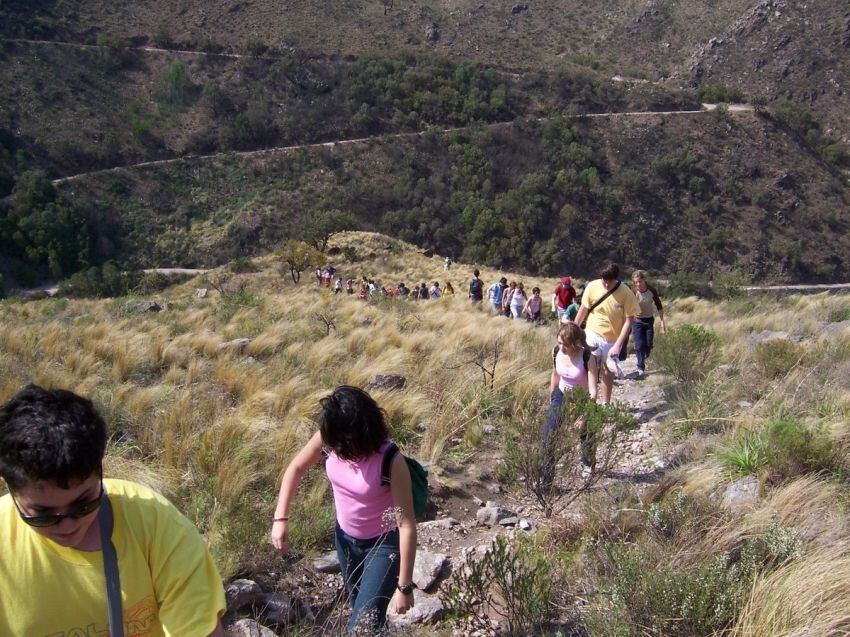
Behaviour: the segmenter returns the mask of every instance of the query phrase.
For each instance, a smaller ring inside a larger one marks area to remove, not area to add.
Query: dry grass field
[[[355,245],[376,256],[357,263],[335,262],[343,277],[377,279],[386,284],[451,281],[458,294],[434,303],[384,299],[367,302],[319,288],[308,272],[298,286],[282,275],[275,256],[255,259],[256,273],[230,274],[226,267],[208,276],[228,278],[222,295],[211,289],[206,298],[195,298],[201,279],[168,288],[154,299],[169,306],[159,313],[139,313],[138,299],[9,301],[0,303],[0,402],[28,382],[73,389],[94,398],[111,427],[106,473],[146,482],[165,493],[203,530],[225,579],[262,570],[278,563],[265,539],[278,481],[288,459],[310,434],[318,399],[338,383],[364,385],[378,374],[401,374],[407,379],[404,390],[374,393],[387,412],[394,436],[409,452],[430,463],[436,485],[445,469],[462,467],[475,454],[492,453],[494,465],[507,450],[501,437],[483,439],[483,426],[495,423],[507,432],[514,416],[546,392],[554,329],[500,319],[467,302],[465,288],[472,266],[456,264],[446,273],[439,257],[427,258],[411,246],[376,234],[350,233],[336,237],[336,245]],[[720,336],[721,364],[691,386],[669,385],[670,414],[662,437],[669,468],[649,488],[614,480],[575,506],[569,518],[555,519],[530,544],[553,565],[553,615],[594,635],[706,635],[728,630],[737,637],[843,635],[850,629],[848,489],[850,425],[850,337],[847,330],[823,328],[849,318],[847,297],[816,295],[784,298],[742,297],[721,301],[681,298],[667,304],[670,328],[698,323]],[[279,569],[327,545],[334,518],[325,479],[316,471],[298,499],[295,551]],[[731,511],[722,505],[723,493],[735,478],[758,476],[760,497],[747,508]],[[752,336],[766,330],[783,331],[800,340],[774,339],[756,345]],[[474,361],[490,366],[495,345],[498,355],[492,388]],[[506,275],[543,288],[545,301],[555,281]],[[487,285],[502,274],[484,269],[482,277]],[[251,339],[244,348],[223,345],[238,338]],[[586,598],[587,590],[608,591]]]

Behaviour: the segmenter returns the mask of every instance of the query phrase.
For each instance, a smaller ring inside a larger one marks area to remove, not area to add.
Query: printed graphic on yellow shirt
[[[157,627],[157,607],[155,599],[151,596],[144,599],[140,602],[124,610],[125,637],[148,637],[153,634],[153,629]],[[52,633],[44,637],[109,637],[108,627],[98,628],[93,623],[83,628],[72,628],[65,631]]]

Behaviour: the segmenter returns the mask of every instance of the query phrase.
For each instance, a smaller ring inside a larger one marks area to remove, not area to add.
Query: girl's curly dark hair
[[[336,388],[332,393],[321,400],[321,411],[318,417],[318,421],[322,440],[325,445],[341,458],[353,461],[361,460],[379,451],[381,444],[388,438],[389,434],[384,411],[368,393],[357,387],[345,385]]]

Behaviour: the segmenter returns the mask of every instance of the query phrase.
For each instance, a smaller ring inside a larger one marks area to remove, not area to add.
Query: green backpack
[[[429,494],[428,475],[428,471],[415,459],[407,456],[403,456],[410,472],[412,492],[415,518],[420,518],[424,516],[426,509]],[[399,450],[398,446],[394,443],[390,443],[385,451],[382,463],[381,478],[381,485],[389,486],[392,461],[395,455]]]

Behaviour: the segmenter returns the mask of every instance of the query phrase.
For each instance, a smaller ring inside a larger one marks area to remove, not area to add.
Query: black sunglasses
[[[25,523],[31,526],[40,528],[54,526],[60,523],[66,518],[75,519],[79,519],[88,515],[97,510],[101,505],[103,493],[103,483],[101,482],[99,495],[92,500],[73,507],[65,513],[61,514],[29,515],[25,515],[21,510],[13,494],[12,499],[21,518]]]

